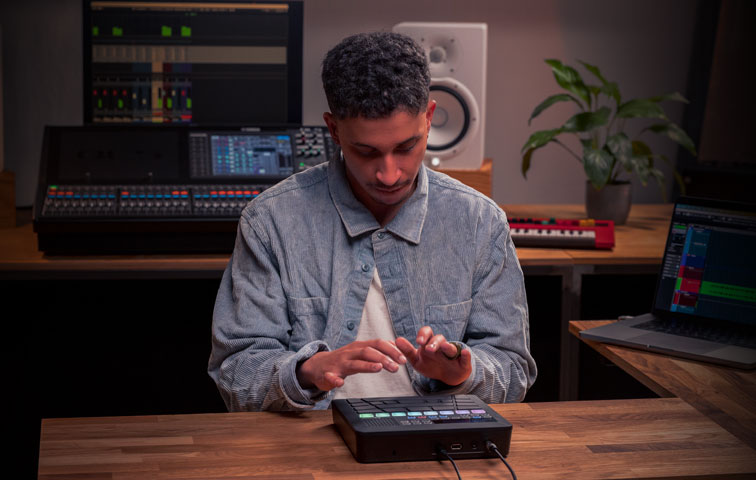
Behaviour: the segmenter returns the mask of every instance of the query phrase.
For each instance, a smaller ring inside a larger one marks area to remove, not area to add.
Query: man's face
[[[375,119],[367,119],[363,117],[341,119],[334,117],[328,112],[323,115],[334,141],[341,147],[345,161],[347,177],[355,195],[374,215],[382,223],[389,221],[414,191],[416,178],[426,150],[427,138],[435,105],[435,101],[430,101],[426,110],[416,115],[400,110],[394,111],[390,117]]]

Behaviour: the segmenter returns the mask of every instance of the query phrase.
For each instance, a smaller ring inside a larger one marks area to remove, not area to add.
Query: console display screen
[[[213,134],[210,137],[210,152],[213,176],[287,176],[293,174],[291,139],[290,135],[264,134],[245,135]]]

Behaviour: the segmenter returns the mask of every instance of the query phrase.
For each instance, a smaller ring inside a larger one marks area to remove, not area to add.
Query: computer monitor
[[[233,0],[218,1],[83,0],[84,123],[89,124],[114,123],[168,125],[231,125],[254,126],[302,124],[302,46],[303,6],[301,1],[273,1],[257,2]]]

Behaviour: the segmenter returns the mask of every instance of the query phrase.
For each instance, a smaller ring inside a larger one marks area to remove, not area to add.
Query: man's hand
[[[402,337],[397,338],[396,345],[407,358],[415,370],[429,378],[439,380],[450,386],[455,386],[464,382],[470,375],[472,371],[471,364],[471,352],[463,348],[458,357],[454,358],[457,354],[457,346],[447,341],[442,334],[434,335],[432,329],[428,326],[423,326],[419,331],[416,339],[417,349],[407,340]]]
[[[343,386],[345,377],[358,373],[375,373],[385,369],[391,372],[396,372],[407,360],[394,343],[384,340],[370,340],[368,341],[356,341],[330,352],[321,352],[317,353],[299,365],[296,371],[298,382],[302,388],[309,388],[316,387],[320,390],[326,391]]]

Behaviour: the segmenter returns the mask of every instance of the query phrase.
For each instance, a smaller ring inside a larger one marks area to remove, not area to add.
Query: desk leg
[[[569,333],[569,320],[580,319],[581,308],[582,280],[583,275],[593,273],[593,266],[576,265],[566,269],[562,276],[562,311],[560,329],[560,367],[559,400],[564,401],[577,400],[578,395],[579,355],[579,341]]]

